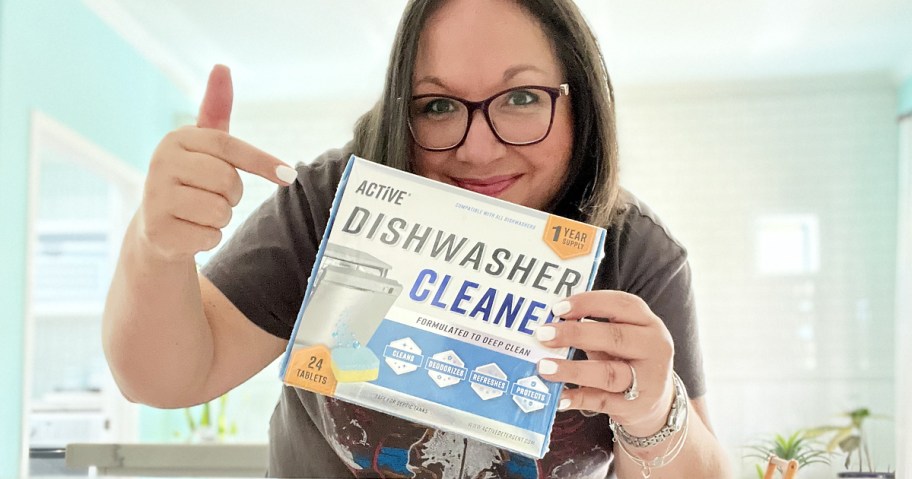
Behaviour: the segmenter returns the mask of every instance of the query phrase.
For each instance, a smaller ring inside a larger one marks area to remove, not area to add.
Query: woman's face
[[[480,101],[511,87],[532,85],[556,88],[565,80],[549,40],[534,18],[514,2],[498,0],[450,0],[429,18],[420,39],[413,81],[413,95],[438,94],[453,96],[472,101]],[[553,125],[547,137],[538,144],[514,147],[498,140],[480,110],[475,110],[464,144],[448,151],[428,151],[413,144],[412,153],[417,173],[442,182],[537,209],[547,208],[563,184],[571,156],[573,132],[570,104],[567,97],[561,97],[556,101]]]

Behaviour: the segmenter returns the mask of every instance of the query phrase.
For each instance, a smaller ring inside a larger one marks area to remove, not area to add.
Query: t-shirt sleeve
[[[617,289],[629,292],[642,298],[656,315],[663,320],[673,339],[675,348],[674,367],[687,388],[689,397],[701,397],[706,391],[701,350],[699,341],[695,303],[691,280],[691,272],[685,248],[673,238],[665,227],[645,205],[635,202],[628,210],[624,228],[618,233]]]
[[[280,338],[290,339],[328,218],[335,192],[348,158],[346,150],[333,150],[317,158],[313,163],[297,165],[297,181],[288,187],[280,187],[252,213],[234,234],[200,271],[250,320],[264,330]]]

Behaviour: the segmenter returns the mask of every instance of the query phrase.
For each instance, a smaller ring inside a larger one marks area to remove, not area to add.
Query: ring
[[[628,363],[627,364],[630,369],[632,378],[630,385],[624,392],[624,399],[630,401],[637,399],[639,395],[636,372],[632,364]]]

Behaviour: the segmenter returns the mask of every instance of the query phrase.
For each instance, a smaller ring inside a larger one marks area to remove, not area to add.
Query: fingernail
[[[538,366],[538,372],[542,374],[548,374],[546,375],[555,374],[558,370],[558,365],[553,361],[544,359],[539,361]]]
[[[278,165],[275,171],[278,178],[286,183],[291,184],[296,180],[297,176],[297,172],[295,169],[285,165]]]
[[[540,326],[535,330],[534,336],[540,341],[549,341],[554,339],[556,335],[555,327],[550,326]]]
[[[563,411],[569,408],[571,403],[571,400],[567,398],[562,398],[559,402],[557,408],[559,411]]]
[[[552,307],[552,314],[555,316],[561,316],[567,313],[571,310],[571,306],[569,302],[564,300],[556,303]]]

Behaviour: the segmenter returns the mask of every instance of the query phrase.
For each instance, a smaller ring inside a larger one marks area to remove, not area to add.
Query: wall
[[[908,294],[912,287],[912,78],[908,78],[900,92],[899,105],[899,113],[902,118],[900,125],[900,165],[898,178],[900,199],[899,205],[898,261],[896,306],[897,310],[896,353],[897,374],[896,389],[897,408],[896,413],[896,439],[899,462],[897,470],[898,477],[907,477],[912,469],[912,414],[907,406],[912,400],[912,299]]]
[[[165,77],[105,26],[77,0],[2,0],[0,12],[0,178],[0,245],[0,285],[0,309],[4,316],[0,323],[0,390],[0,476],[7,477],[19,468],[22,407],[25,267],[29,116],[32,110],[39,109],[140,170],[144,170],[149,155],[160,137],[172,127],[176,112],[188,110],[188,101]]]
[[[13,320],[0,320],[0,341],[4,347],[0,348],[0,364],[10,365],[0,369],[0,384],[21,384],[21,375],[19,371],[22,361],[21,346],[18,342],[6,341],[2,339],[17,334],[21,339],[21,327]],[[7,263],[16,261],[16,257],[4,249],[0,251],[5,264],[0,271],[0,311],[12,318],[20,318],[22,309],[21,288],[14,287],[21,276],[21,267],[16,271],[16,266]],[[6,31],[5,22],[8,0],[0,0],[0,204],[7,204],[6,183],[4,179],[9,175],[3,148],[3,135],[5,124],[3,112],[6,101],[6,84],[3,65],[4,52],[6,43]],[[16,394],[17,390],[4,393],[4,401],[0,402],[0,434],[10,435],[18,433],[21,394]],[[17,438],[6,437],[0,444],[11,443],[9,447],[0,445],[0,474],[18,470],[21,455]],[[10,244],[12,222],[18,217],[5,209],[0,209],[0,244]]]
[[[899,96],[898,109],[900,115],[912,114],[912,77],[909,77],[900,88]]]
[[[618,89],[622,182],[655,208],[689,249],[694,276],[709,391],[709,403],[716,430],[743,477],[754,477],[751,461],[742,461],[743,447],[766,435],[843,421],[837,413],[864,405],[885,416],[894,414],[894,301],[896,261],[897,165],[896,89],[888,77],[864,76],[755,82]],[[803,215],[816,219],[819,236],[817,266],[792,274],[765,274],[755,259],[758,249],[757,221],[776,215]],[[892,422],[873,420],[874,453],[883,466],[895,467]],[[801,477],[834,477],[824,469],[804,472]],[[841,458],[834,459],[834,471],[841,467]]]

